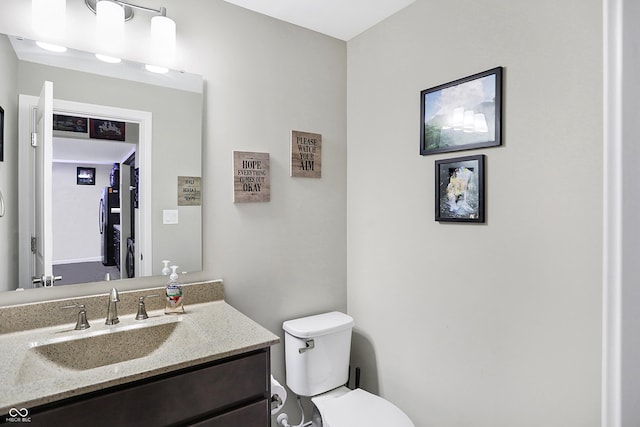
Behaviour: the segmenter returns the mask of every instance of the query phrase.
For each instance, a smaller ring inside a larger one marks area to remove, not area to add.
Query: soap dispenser
[[[171,266],[172,274],[171,272],[169,284],[165,287],[166,299],[165,314],[184,314],[183,299],[183,293],[182,286],[179,284],[178,279],[179,277],[176,271],[179,266]]]
[[[170,260],[163,260],[162,263],[163,263],[163,267],[161,271],[162,275],[170,275],[171,271],[171,270],[169,267]]]

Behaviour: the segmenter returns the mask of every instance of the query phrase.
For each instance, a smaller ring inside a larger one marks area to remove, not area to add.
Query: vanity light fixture
[[[64,37],[66,29],[66,0],[32,0],[32,27],[38,37],[44,40],[56,40]],[[64,52],[68,49],[61,45],[40,41],[35,42],[42,48],[54,52]]]
[[[153,9],[117,0],[85,0],[85,4],[92,12],[96,13],[98,22],[97,29],[100,51],[111,54],[107,56],[103,54],[99,59],[114,63],[118,58],[111,56],[121,52],[124,45],[124,22],[134,18],[134,9],[156,14],[151,20],[150,33],[150,49],[153,60],[163,63],[169,63],[174,60],[176,40],[176,26],[174,21],[166,16],[166,8]],[[150,65],[146,65],[147,70],[155,72],[168,72],[168,68]]]

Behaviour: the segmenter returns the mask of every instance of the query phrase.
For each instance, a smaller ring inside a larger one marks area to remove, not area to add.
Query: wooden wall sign
[[[270,180],[269,153],[243,152],[233,151],[234,173],[234,203],[251,202],[270,202]]]
[[[321,172],[322,164],[321,157],[322,135],[318,134],[292,130],[291,135],[291,177],[321,178]]]
[[[201,177],[178,176],[178,206],[201,206]]]

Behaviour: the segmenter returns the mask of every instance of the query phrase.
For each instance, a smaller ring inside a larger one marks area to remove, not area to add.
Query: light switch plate
[[[178,210],[163,210],[163,224],[168,225],[178,224],[179,223]]]

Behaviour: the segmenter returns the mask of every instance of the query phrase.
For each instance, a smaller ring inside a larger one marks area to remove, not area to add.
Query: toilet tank
[[[285,338],[286,384],[293,392],[301,396],[314,396],[344,385],[348,379],[352,329],[354,321],[352,317],[340,312],[331,312],[317,315],[285,321],[283,325]]]

